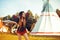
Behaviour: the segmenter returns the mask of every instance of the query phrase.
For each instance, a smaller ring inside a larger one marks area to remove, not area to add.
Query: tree
[[[36,13],[35,16],[36,21],[39,17]]]
[[[56,9],[56,12],[60,18],[60,10],[58,9]]]

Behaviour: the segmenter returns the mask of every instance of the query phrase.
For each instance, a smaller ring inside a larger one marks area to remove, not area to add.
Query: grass
[[[60,40],[60,36],[35,36],[29,35],[29,39],[32,40]],[[0,33],[0,40],[18,40],[18,39],[17,35],[5,33]],[[23,36],[22,35],[22,40],[25,40]]]

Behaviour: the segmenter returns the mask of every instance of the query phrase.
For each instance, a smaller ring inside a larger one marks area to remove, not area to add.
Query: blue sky
[[[23,10],[26,11],[30,9],[33,13],[33,14],[37,13],[39,15],[43,7],[42,8],[43,4],[43,1],[41,0],[0,0],[0,17],[8,15],[12,15],[16,13],[17,12],[19,12]],[[50,4],[51,4],[54,10],[58,8],[59,10],[60,8],[59,3],[60,5],[59,1],[60,3],[60,0],[50,0]]]

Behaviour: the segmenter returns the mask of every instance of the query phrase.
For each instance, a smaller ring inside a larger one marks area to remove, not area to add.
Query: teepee
[[[43,9],[40,16],[39,21],[38,19],[35,25],[35,26],[31,32],[32,35],[60,35],[60,20],[56,12],[54,12],[52,7],[49,2],[49,0],[46,0],[46,1],[43,6]]]

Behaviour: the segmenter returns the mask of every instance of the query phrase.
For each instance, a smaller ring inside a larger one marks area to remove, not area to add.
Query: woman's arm
[[[9,22],[17,25],[17,23],[13,21]]]

